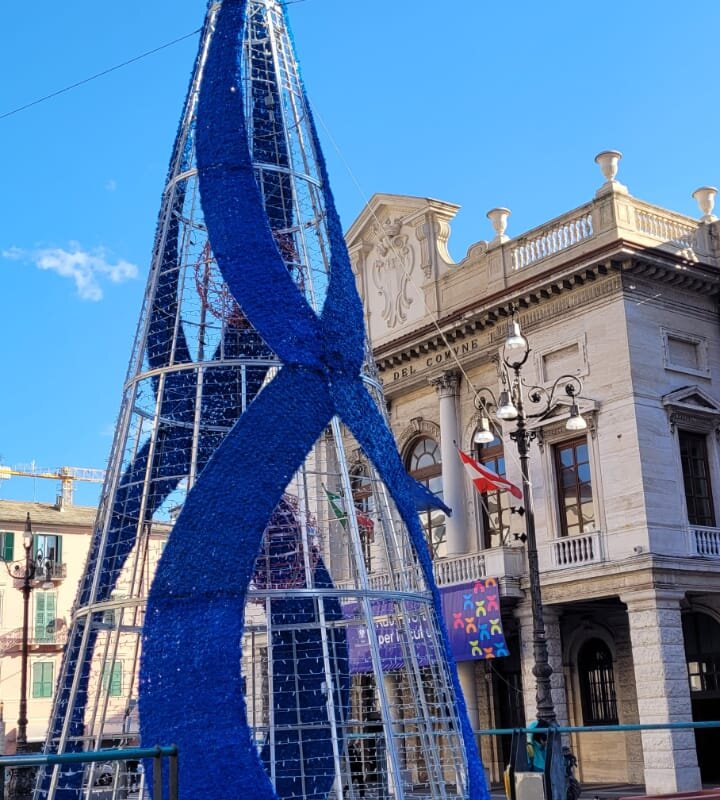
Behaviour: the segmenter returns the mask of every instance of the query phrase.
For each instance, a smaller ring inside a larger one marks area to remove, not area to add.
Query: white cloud
[[[77,242],[71,242],[68,248],[47,248],[29,252],[13,246],[1,252],[2,257],[11,260],[24,260],[34,263],[39,269],[53,271],[62,276],[74,280],[78,294],[83,300],[98,301],[103,298],[102,280],[118,284],[137,277],[139,271],[136,265],[121,259],[111,263],[105,250],[101,247],[91,251],[84,250]]]

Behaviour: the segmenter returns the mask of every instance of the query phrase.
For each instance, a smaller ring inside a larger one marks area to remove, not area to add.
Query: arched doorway
[[[690,689],[693,721],[720,720],[720,624],[707,613],[693,612],[683,616],[683,631]],[[695,733],[698,762],[703,782],[715,783],[720,781],[720,760],[717,755],[720,751],[720,728],[697,729]]]

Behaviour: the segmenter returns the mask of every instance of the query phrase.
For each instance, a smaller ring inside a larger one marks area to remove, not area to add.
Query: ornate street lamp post
[[[31,593],[36,584],[36,563],[32,556],[33,536],[30,514],[28,512],[23,535],[24,560],[12,563],[12,567],[6,563],[6,567],[10,576],[22,582],[20,586],[23,596],[23,615],[22,634],[19,714],[17,723],[16,754],[28,753],[27,740],[27,696],[29,645],[29,606]],[[15,767],[11,774],[8,793],[9,800],[30,800],[33,790],[35,769],[31,767]]]
[[[480,413],[475,443],[488,443],[494,438],[488,418],[492,406],[501,421],[515,421],[515,430],[510,431],[510,437],[516,443],[521,471],[526,534],[529,586],[533,624],[533,673],[536,679],[536,710],[538,722],[545,727],[556,725],[556,716],[551,693],[552,668],[549,662],[541,593],[533,501],[528,465],[530,442],[536,438],[536,431],[528,428],[528,419],[542,420],[550,416],[559,405],[570,405],[570,415],[566,424],[567,430],[583,431],[587,426],[579,411],[576,399],[582,390],[582,382],[574,375],[561,375],[549,389],[526,384],[522,376],[522,370],[531,352],[527,338],[522,334],[513,310],[513,316],[510,333],[504,345],[502,356],[498,361],[498,372],[503,387],[498,400],[490,389],[482,388],[476,391],[475,406]],[[538,408],[537,412],[527,413],[525,409],[526,402]]]

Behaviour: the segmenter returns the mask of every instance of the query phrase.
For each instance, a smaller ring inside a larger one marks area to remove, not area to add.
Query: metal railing
[[[557,726],[556,730],[561,733],[581,733],[590,732],[594,733],[657,730],[679,730],[701,728],[720,728],[720,720],[715,721],[703,721],[656,723],[632,723],[609,725],[592,725]],[[537,729],[531,728],[515,727],[517,728],[499,728],[477,729],[474,732],[476,736],[505,735],[510,735],[514,733],[533,734]]]
[[[720,720],[656,723],[633,723],[598,725],[557,725],[554,730],[562,736],[562,745],[569,745],[570,753],[577,757],[576,769],[578,778],[585,784],[601,791],[603,786],[612,786],[613,790],[622,789],[618,794],[634,795],[643,794],[645,790],[643,778],[625,771],[629,764],[615,765],[619,770],[609,776],[606,753],[596,740],[591,739],[586,750],[584,736],[592,737],[596,734],[611,735],[634,735],[638,737],[637,746],[650,747],[647,741],[640,745],[640,735],[661,733],[665,731],[683,734],[683,748],[700,747],[696,740],[694,745],[691,737],[700,736],[708,729],[720,729]],[[505,771],[512,756],[509,740],[520,737],[523,742],[528,736],[537,732],[537,728],[516,727],[512,728],[491,728],[475,729],[474,733],[482,752],[489,779],[492,784],[502,784]],[[672,788],[668,786],[659,793],[672,797]],[[659,789],[655,788],[650,793],[657,794]],[[643,759],[638,765],[643,769]],[[698,761],[701,752],[698,748]]]
[[[85,763],[102,763],[133,760],[153,759],[153,796],[157,798],[163,797],[163,759],[168,759],[168,800],[178,800],[178,748],[172,745],[146,748],[135,748],[111,749],[58,754],[28,754],[8,756],[0,756],[0,788],[5,786],[5,769],[54,765]]]

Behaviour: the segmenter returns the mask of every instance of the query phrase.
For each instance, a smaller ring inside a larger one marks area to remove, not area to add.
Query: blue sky
[[[698,217],[691,192],[700,185],[720,183],[717,33],[720,29],[720,4],[689,0],[681,4],[667,0],[606,0],[602,3],[456,0],[301,0],[288,7],[303,74],[318,116],[333,189],[346,228],[375,191],[432,196],[462,205],[449,243],[458,261],[473,242],[492,236],[486,210],[502,204],[512,210],[508,233],[515,236],[590,199],[602,180],[593,156],[610,147],[625,153],[618,178],[642,199]],[[142,296],[163,180],[197,44],[196,35],[137,63],[0,121],[2,160],[0,204],[0,310],[3,322],[0,409],[0,463],[105,467]],[[0,10],[0,115],[200,28],[205,0],[125,0],[121,3],[74,0],[3,4]],[[0,498],[52,500],[55,482],[16,479],[0,484]],[[93,487],[85,487],[77,499],[91,501]]]

